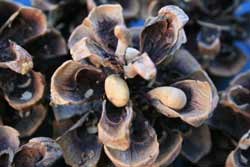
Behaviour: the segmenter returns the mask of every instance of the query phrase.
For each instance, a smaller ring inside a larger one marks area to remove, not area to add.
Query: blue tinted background
[[[29,0],[15,0],[13,1],[19,2],[25,5],[30,6],[30,4],[31,4]]]
[[[244,52],[247,56],[247,63],[243,69],[242,68],[242,72],[246,71],[250,69],[250,39],[247,41],[235,41],[234,44]],[[235,11],[235,16],[240,17],[244,16],[245,15],[250,15],[250,0],[245,0]],[[215,83],[216,82],[219,82],[219,84],[217,84],[219,90],[220,90],[226,87],[228,83],[227,81],[228,81],[232,78],[226,78],[228,79],[222,78],[224,79],[216,79]],[[21,3],[25,5],[30,6],[31,4],[29,0],[14,0],[14,1]],[[138,20],[140,21],[133,22],[132,21],[131,26],[140,26],[144,24],[144,21],[142,20]]]

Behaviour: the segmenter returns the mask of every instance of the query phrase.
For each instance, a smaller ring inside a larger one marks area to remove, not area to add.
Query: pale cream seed
[[[111,103],[117,107],[121,107],[125,106],[128,102],[129,101],[129,97],[130,95],[128,86],[125,80],[124,80],[118,76],[113,74],[113,75],[108,76],[105,81],[105,92],[108,99]]]
[[[148,93],[152,99],[156,99],[161,101],[161,103],[162,103],[168,107],[176,110],[180,110],[180,109],[184,108],[187,102],[187,98],[184,92],[180,89],[174,87],[170,87],[166,86],[164,87],[159,87],[152,90],[148,92]]]

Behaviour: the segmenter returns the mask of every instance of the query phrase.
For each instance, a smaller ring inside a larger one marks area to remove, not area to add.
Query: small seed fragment
[[[129,99],[129,89],[127,83],[123,79],[116,75],[112,74],[113,75],[108,76],[105,81],[105,92],[108,99],[111,103],[117,107],[122,107],[126,105],[128,103]]]
[[[159,87],[152,90],[148,92],[149,96],[153,99],[157,99],[159,100],[165,105],[173,109],[179,110],[185,107],[185,106],[187,102],[187,98],[184,92],[180,89],[174,87],[170,87],[166,86],[164,87]]]
[[[85,98],[89,98],[90,97],[94,94],[94,90],[92,89],[90,89],[86,91],[84,95]]]
[[[26,101],[31,99],[32,97],[32,93],[28,91],[26,91],[21,95],[20,100],[22,100]]]

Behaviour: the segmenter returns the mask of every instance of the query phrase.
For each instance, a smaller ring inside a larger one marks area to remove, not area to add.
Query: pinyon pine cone
[[[246,44],[250,37],[249,30],[250,25],[249,22],[249,14],[242,12],[244,8],[244,1],[240,0],[223,0],[219,1],[207,0],[190,0],[186,1],[180,0],[149,0],[147,8],[148,15],[155,15],[160,8],[166,5],[175,5],[179,6],[190,16],[190,20],[185,29],[187,33],[188,42],[185,46],[209,73],[210,75],[220,77],[228,77],[233,76],[240,72],[246,63],[247,61],[247,53],[236,43],[240,40],[242,44]]]
[[[60,33],[55,30],[47,28],[47,23],[45,15],[39,9],[25,7],[6,1],[0,1],[0,47],[1,51],[0,56],[0,80],[1,98],[0,96],[2,114],[1,112],[2,121],[4,125],[8,125],[13,127],[20,133],[20,137],[29,137],[38,129],[43,122],[46,116],[47,110],[43,103],[45,94],[46,80],[50,77],[46,72],[50,67],[48,62],[45,66],[43,62],[58,58],[63,55],[67,54],[66,43]],[[44,77],[45,72],[46,73],[48,78]]]
[[[182,44],[186,42],[186,37],[183,27],[187,22],[189,18],[178,6],[166,6],[160,9],[157,16],[148,19],[140,33],[130,34],[130,30],[126,28],[122,13],[122,7],[118,5],[101,5],[92,9],[89,14],[83,21],[72,33],[69,39],[68,44],[73,60],[66,61],[56,70],[51,79],[51,102],[56,120],[55,126],[60,127],[60,122],[65,122],[70,128],[64,132],[60,132],[57,141],[62,148],[65,161],[69,166],[109,166],[108,160],[103,164],[104,156],[102,150],[115,166],[128,167],[159,166],[171,164],[182,150],[184,156],[192,161],[196,162],[209,151],[211,144],[204,148],[202,144],[197,151],[202,154],[195,153],[188,156],[187,148],[182,146],[182,140],[192,141],[196,133],[202,136],[207,136],[200,142],[211,143],[209,130],[204,123],[211,115],[218,102],[218,96],[215,87],[206,73],[192,56],[185,50],[180,48]],[[181,130],[183,126],[189,129],[189,137]],[[132,38],[139,38],[139,43],[133,45]],[[199,145],[199,140],[191,146]]]

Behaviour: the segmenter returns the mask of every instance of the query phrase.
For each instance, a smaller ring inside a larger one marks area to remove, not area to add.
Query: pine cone
[[[246,53],[237,44],[238,40],[244,43],[249,37],[249,22],[247,22],[248,18],[247,16],[237,16],[236,13],[240,6],[241,0],[223,1],[210,1],[206,0],[196,1],[195,0],[185,1],[180,0],[174,1],[152,0],[148,6],[148,11],[149,15],[155,15],[158,9],[166,5],[177,5],[181,7],[186,12],[187,12],[191,19],[186,27],[187,36],[188,40],[186,47],[196,58],[209,73],[214,76],[225,77],[229,77],[234,75],[238,73],[243,68],[246,63]]]
[[[226,163],[226,167],[240,167],[249,166],[250,164],[250,131],[247,132],[247,133],[243,135],[234,151],[231,152],[227,159]]]
[[[0,77],[1,99],[3,113],[1,113],[3,124],[11,126],[19,131],[21,137],[27,137],[33,135],[42,124],[48,111],[42,103],[44,99],[46,81],[44,75],[43,75],[49,67],[49,63],[45,64],[42,64],[43,62],[54,59],[59,58],[67,53],[66,44],[60,33],[52,29],[51,30],[47,28],[47,23],[45,15],[41,11],[37,9],[18,6],[18,5],[11,2],[1,1],[0,4],[0,46],[1,50],[0,57]],[[54,68],[57,68],[56,64],[52,64]],[[49,74],[47,74],[47,79],[49,78]]]
[[[133,167],[146,166],[160,166],[170,164],[180,154],[184,134],[183,127],[189,129],[191,133],[200,133],[199,128],[207,129],[201,126],[211,115],[217,104],[218,98],[217,92],[212,82],[197,62],[186,50],[180,49],[181,45],[187,41],[183,27],[188,20],[187,15],[179,8],[175,6],[167,6],[160,9],[158,15],[149,19],[140,33],[131,34],[124,24],[121,5],[102,5],[93,9],[80,25],[74,30],[69,39],[68,44],[73,60],[67,61],[56,70],[52,78],[51,87],[51,101],[56,120],[61,121],[72,120],[81,117],[74,126],[73,126],[57,139],[62,148],[64,158],[67,164],[73,166],[94,166],[103,161],[102,149],[115,166]],[[182,154],[196,162],[208,152],[209,148],[201,148],[202,155],[188,156],[188,152]],[[132,38],[139,38],[139,44],[133,45]],[[192,141],[192,135],[185,138]],[[173,129],[178,129],[178,133]]]

